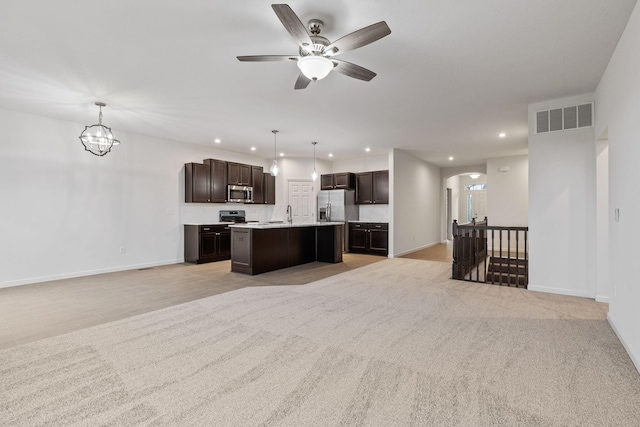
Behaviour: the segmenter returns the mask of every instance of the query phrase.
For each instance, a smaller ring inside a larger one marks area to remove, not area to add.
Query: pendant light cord
[[[279,131],[277,130],[272,130],[272,131],[274,135],[274,162],[277,158],[277,149],[276,144],[277,144],[276,140],[276,136]]]

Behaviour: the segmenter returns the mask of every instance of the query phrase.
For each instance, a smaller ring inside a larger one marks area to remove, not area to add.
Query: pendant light
[[[277,176],[279,172],[279,169],[277,163],[277,153],[276,136],[279,131],[277,130],[271,130],[274,135],[274,158],[272,166],[271,166],[269,171],[271,176]]]
[[[312,142],[313,148],[313,158],[314,164],[313,171],[311,175],[312,181],[316,181],[318,177],[318,175],[316,171],[316,151],[315,147],[317,143],[318,142]]]
[[[121,142],[114,138],[110,128],[103,125],[102,122],[102,107],[106,107],[106,104],[102,102],[94,102],[100,108],[98,125],[86,126],[79,138],[87,151],[97,156],[103,156],[110,152],[112,146],[121,144],[119,143]]]

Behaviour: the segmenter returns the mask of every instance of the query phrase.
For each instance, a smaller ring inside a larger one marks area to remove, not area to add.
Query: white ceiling
[[[0,7],[0,107],[86,124],[97,122],[96,100],[107,102],[103,120],[116,134],[125,131],[213,146],[213,138],[222,138],[221,148],[247,152],[252,144],[264,158],[273,156],[273,129],[278,129],[278,148],[289,156],[311,156],[311,141],[317,141],[318,158],[334,152],[334,160],[364,156],[364,147],[371,147],[370,155],[383,154],[391,147],[401,148],[442,167],[476,164],[489,157],[527,153],[527,103],[589,92],[595,90],[635,4],[636,0],[417,0],[401,2],[362,0],[319,1],[299,0],[288,3],[304,23],[315,17],[325,21],[323,35],[332,41],[358,29],[384,19],[393,33],[373,44],[342,54],[340,58],[379,73],[371,82],[362,82],[335,72],[304,90],[293,91],[298,72],[295,62],[240,63],[236,55],[297,54],[297,47],[265,0],[187,0],[180,2],[165,0],[65,0],[47,1],[2,0]],[[502,130],[508,134],[503,140],[496,136]]]

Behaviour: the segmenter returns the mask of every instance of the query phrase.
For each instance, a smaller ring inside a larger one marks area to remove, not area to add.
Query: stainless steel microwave
[[[253,187],[249,186],[228,185],[228,193],[227,202],[246,203],[253,203]]]

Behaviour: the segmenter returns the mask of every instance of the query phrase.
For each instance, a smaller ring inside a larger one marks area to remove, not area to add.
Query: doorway
[[[316,203],[315,184],[313,181],[305,180],[288,180],[288,203],[291,207],[291,218],[293,223],[311,223],[316,222]]]
[[[466,222],[472,222],[473,219],[482,220],[486,217],[486,205],[487,201],[486,188],[486,184],[473,184],[465,186],[466,212]]]

